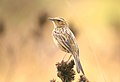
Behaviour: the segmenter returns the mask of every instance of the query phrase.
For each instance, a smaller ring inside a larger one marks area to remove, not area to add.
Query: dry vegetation
[[[74,60],[69,61],[71,62],[65,61],[61,61],[59,64],[59,61],[56,65],[57,71],[58,72],[57,75],[61,80],[63,82],[71,82],[75,80],[75,76],[76,74],[74,70],[74,68],[73,70],[75,63],[74,65]],[[85,75],[80,75],[80,80],[79,78],[77,82],[89,82]],[[58,82],[54,79],[52,80],[49,81],[51,82]]]

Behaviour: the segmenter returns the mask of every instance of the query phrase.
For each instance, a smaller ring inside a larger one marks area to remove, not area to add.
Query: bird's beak
[[[56,19],[52,18],[48,18],[48,20],[54,21]]]

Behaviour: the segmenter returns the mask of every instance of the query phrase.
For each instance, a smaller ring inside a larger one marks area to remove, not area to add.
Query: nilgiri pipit
[[[72,55],[73,55],[76,66],[76,69],[79,74],[81,70],[84,75],[84,72],[82,66],[80,62],[79,55],[79,50],[78,46],[76,42],[76,39],[74,35],[70,29],[69,30],[69,26],[67,22],[62,18],[54,17],[56,18],[49,18],[49,20],[51,20],[53,22],[54,26],[53,33],[52,31],[53,39],[54,41],[57,46],[63,51],[71,54]]]

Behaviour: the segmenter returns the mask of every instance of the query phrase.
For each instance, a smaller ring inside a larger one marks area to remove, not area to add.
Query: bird
[[[51,20],[54,26],[54,28],[52,32],[52,34],[54,42],[58,48],[59,48],[63,51],[67,53],[68,53],[72,54],[70,55],[73,56],[75,64],[76,64],[76,67],[77,73],[80,73],[80,70],[84,76],[85,74],[81,64],[79,57],[79,49],[77,44],[76,39],[73,33],[69,28],[69,25],[65,19],[60,17],[55,17],[53,18],[49,18],[47,19]]]

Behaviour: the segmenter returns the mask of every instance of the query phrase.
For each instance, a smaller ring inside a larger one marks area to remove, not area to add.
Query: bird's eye
[[[62,20],[57,20],[59,22]]]

